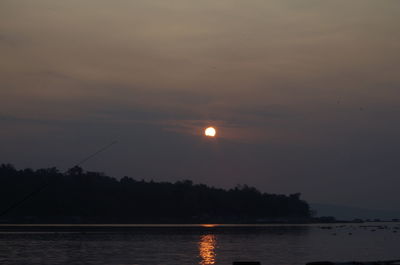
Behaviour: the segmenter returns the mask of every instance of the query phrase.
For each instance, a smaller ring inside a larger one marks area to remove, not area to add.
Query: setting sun
[[[216,133],[216,129],[213,127],[209,127],[205,129],[205,135],[209,137],[215,137]]]

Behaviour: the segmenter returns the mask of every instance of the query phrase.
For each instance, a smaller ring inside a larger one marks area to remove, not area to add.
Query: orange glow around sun
[[[211,137],[215,137],[216,135],[216,129],[213,127],[209,127],[207,128],[206,128],[204,132],[206,136]]]

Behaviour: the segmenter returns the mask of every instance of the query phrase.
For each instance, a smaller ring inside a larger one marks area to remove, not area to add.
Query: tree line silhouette
[[[79,167],[75,167],[62,174],[57,168],[50,168],[34,170],[29,168],[18,170],[11,164],[1,164],[0,169],[0,211],[6,209],[34,191],[39,191],[19,205],[0,217],[0,221],[4,222],[55,223],[191,223],[243,223],[266,222],[295,222],[307,220],[311,217],[310,208],[307,202],[300,199],[300,193],[285,195],[262,193],[255,188],[244,185],[227,190],[208,186],[203,184],[195,184],[189,180],[179,181],[174,183],[137,180],[127,177],[119,179],[107,176],[102,173],[86,171]]]

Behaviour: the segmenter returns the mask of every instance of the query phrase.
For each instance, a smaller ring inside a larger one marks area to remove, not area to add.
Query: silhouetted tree
[[[0,211],[8,207],[37,188],[46,187],[40,192],[2,218],[7,218],[17,222],[146,222],[156,223],[221,222],[262,222],[278,220],[305,220],[311,216],[309,205],[304,201],[300,199],[301,193],[290,194],[289,196],[263,193],[252,187],[244,185],[227,190],[211,187],[201,184],[195,184],[189,180],[179,181],[175,183],[138,181],[126,176],[119,180],[97,172],[86,172],[80,167],[71,168],[66,173],[62,173],[56,168],[40,169],[36,170],[28,169],[18,170],[10,164],[1,164],[0,169]]]

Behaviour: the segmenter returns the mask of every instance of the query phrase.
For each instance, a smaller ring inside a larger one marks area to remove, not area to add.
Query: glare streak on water
[[[151,265],[177,265],[194,264],[205,265],[214,264],[231,265],[233,261],[242,260],[261,261],[263,265],[299,265],[307,262],[324,260],[335,261],[358,261],[399,259],[400,232],[398,223],[389,223],[385,224],[376,224],[382,227],[364,227],[368,224],[281,226],[220,226],[216,225],[162,226],[128,226],[124,225],[116,226],[88,226],[84,230],[71,227],[67,230],[54,226],[30,230],[19,228],[15,231],[0,226],[0,264],[105,264],[132,265],[136,264]]]
[[[200,263],[202,265],[206,265],[215,264],[216,256],[216,249],[215,251],[216,245],[216,236],[212,234],[202,235],[199,244],[199,252],[201,260]]]

